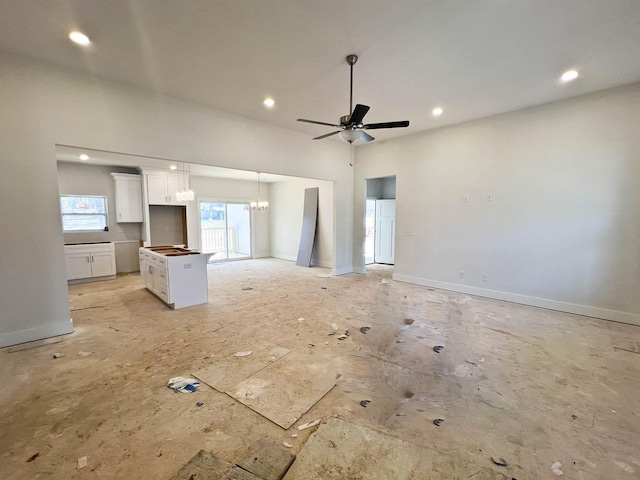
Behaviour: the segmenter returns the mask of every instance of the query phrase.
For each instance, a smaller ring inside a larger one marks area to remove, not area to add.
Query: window
[[[104,231],[108,230],[107,213],[107,198],[104,196],[92,196],[60,195],[60,201],[63,230],[65,232],[92,231]]]

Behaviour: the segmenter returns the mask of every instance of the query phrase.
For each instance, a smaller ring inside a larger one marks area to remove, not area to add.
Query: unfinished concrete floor
[[[195,394],[177,394],[165,386],[171,376],[185,376],[233,353],[272,343],[317,360],[329,360],[339,378],[334,388],[295,424],[334,416],[416,444],[432,468],[428,479],[556,479],[550,465],[560,461],[565,479],[640,479],[640,354],[613,348],[616,343],[640,341],[638,327],[425,288],[392,281],[392,267],[373,266],[367,274],[325,278],[328,269],[296,267],[292,262],[263,259],[209,265],[209,304],[173,311],[142,287],[137,274],[120,276],[115,280],[69,287],[75,331],[60,343],[11,353],[0,350],[0,479],[63,479],[82,478],[167,479],[202,448],[233,464],[258,438],[267,437],[279,444],[287,440],[298,453],[313,429],[291,438],[296,426],[286,431],[226,395],[203,384]],[[342,342],[327,334],[333,322],[352,334]],[[493,465],[491,456],[505,458],[507,467]],[[87,455],[88,465],[78,471],[77,459]],[[358,331],[363,325],[372,327],[366,335]],[[372,401],[366,408],[359,404],[364,398]],[[439,427],[433,424],[435,418],[445,419]],[[435,344],[446,348],[435,354]],[[350,458],[343,449],[339,457]]]

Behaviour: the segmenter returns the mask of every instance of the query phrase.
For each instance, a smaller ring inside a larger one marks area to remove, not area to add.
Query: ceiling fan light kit
[[[368,143],[376,138],[363,131],[369,129],[396,128],[403,128],[409,126],[409,121],[402,121],[388,122],[369,124],[362,124],[364,117],[371,107],[359,103],[353,109],[353,67],[359,58],[355,55],[351,54],[346,57],[346,61],[350,68],[350,104],[349,108],[350,114],[341,117],[339,124],[334,124],[305,119],[297,119],[297,121],[333,127],[339,129],[333,132],[316,137],[312,140],[320,140],[337,134],[351,145],[354,141],[361,140]]]

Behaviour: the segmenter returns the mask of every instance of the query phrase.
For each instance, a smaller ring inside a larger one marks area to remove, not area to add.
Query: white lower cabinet
[[[76,244],[64,246],[66,271],[68,281],[91,281],[115,278],[116,273],[115,252],[114,244],[110,242],[102,242],[100,243]]]
[[[208,302],[207,265],[208,255],[197,253],[184,255],[170,256],[155,252],[145,247],[139,249],[140,272],[141,279],[145,287],[173,308],[177,309]]]

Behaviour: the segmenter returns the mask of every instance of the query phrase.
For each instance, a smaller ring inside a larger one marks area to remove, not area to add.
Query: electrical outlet
[[[469,199],[469,196],[465,194],[464,196],[463,194],[463,201],[464,203],[468,203]]]
[[[491,202],[493,199],[493,195],[490,194],[486,196],[486,198],[487,202]]]
[[[464,278],[464,271],[460,271],[459,274],[459,278],[462,278],[460,279]]]
[[[487,274],[483,274],[482,276],[482,280],[483,282],[487,282],[488,280],[488,276]]]

